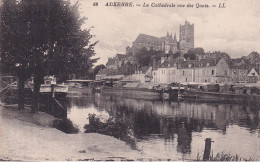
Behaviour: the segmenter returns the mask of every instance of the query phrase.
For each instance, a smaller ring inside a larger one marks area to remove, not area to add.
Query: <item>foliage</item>
[[[115,137],[116,138],[126,142],[131,145],[132,149],[136,149],[136,144],[134,138],[133,138],[129,135],[131,134],[130,129],[130,123],[121,119],[115,119],[111,118],[109,119],[104,123],[101,122],[99,118],[97,118],[95,114],[89,114],[88,119],[89,117],[89,124],[84,126],[85,132],[86,133],[98,133]]]
[[[137,52],[135,57],[136,57],[138,61],[141,66],[148,66],[152,65],[153,60],[157,60],[156,61],[160,59],[164,54],[165,56],[165,53],[161,51],[153,50],[152,48],[149,50],[148,51],[145,47],[141,49]]]
[[[173,55],[174,53],[170,50],[168,54],[169,55]]]
[[[181,53],[179,52],[177,52],[172,55],[174,60],[176,58],[177,58],[181,56]]]
[[[73,125],[72,121],[68,119],[66,119],[61,121],[59,120],[55,120],[53,124],[54,127],[68,134],[74,134],[79,132],[79,129]]]
[[[97,42],[91,44],[90,40],[92,37],[89,30],[85,29],[81,29],[81,25],[85,22],[85,18],[80,18],[78,10],[79,4],[71,5],[70,2],[59,0],[36,0],[32,1],[28,0],[22,0],[18,2],[10,0],[4,0],[1,10],[1,49],[0,47],[2,61],[8,65],[12,69],[16,70],[20,67],[30,73],[38,70],[45,75],[61,74],[65,74],[67,75],[74,72],[78,75],[83,73],[85,75],[97,60],[98,59],[90,59],[95,54],[94,47]]]
[[[55,75],[58,77],[65,79],[69,74],[74,73],[78,76],[81,75],[89,75],[89,70],[98,59],[91,59],[91,57],[95,55],[94,48],[97,42],[91,44],[90,40],[92,37],[89,30],[80,28],[85,21],[85,18],[81,18],[78,10],[79,6],[78,3],[71,5],[70,1],[58,0],[22,0],[18,1],[14,0],[3,0],[0,10],[1,12],[0,27],[0,51],[1,59],[11,70],[15,71],[22,84],[25,79],[34,76],[34,108],[38,106],[35,105],[41,84],[45,75]],[[19,90],[22,91],[23,87],[19,84]]]
[[[193,48],[189,50],[185,55],[184,53],[184,58],[187,59],[189,58],[191,60],[196,60],[196,57],[199,55],[203,55],[204,53],[204,49],[202,48],[197,47],[199,48]]]
[[[254,160],[250,158],[248,159],[243,158],[236,154],[237,155],[231,155],[230,153],[220,152],[222,153],[217,153],[215,157],[212,152],[211,156],[210,154],[209,161],[252,161]],[[199,154],[198,152],[197,157],[197,159],[195,160],[200,161],[204,159],[199,155]]]
[[[94,74],[96,74],[101,70],[105,68],[105,65],[101,64],[99,65],[97,65],[94,69]]]

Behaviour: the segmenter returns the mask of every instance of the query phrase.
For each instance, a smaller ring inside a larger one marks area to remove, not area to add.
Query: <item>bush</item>
[[[64,119],[66,120],[55,120],[53,124],[53,128],[54,126],[55,128],[60,130],[68,134],[75,134],[79,132],[79,129],[73,125],[72,121],[68,119]]]
[[[134,138],[132,137],[131,136],[130,127],[130,123],[121,119],[115,119],[111,118],[106,121],[106,123],[102,123],[99,118],[97,118],[95,114],[89,114],[89,124],[84,126],[85,132],[86,133],[98,133],[106,135],[112,136],[120,140],[124,141],[131,146],[132,149],[136,149],[136,143]]]

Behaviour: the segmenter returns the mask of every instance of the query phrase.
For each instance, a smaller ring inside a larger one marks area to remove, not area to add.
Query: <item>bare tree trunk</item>
[[[23,110],[24,108],[24,83],[25,79],[23,75],[22,75],[18,77],[19,81],[18,79],[18,108],[19,110]]]
[[[39,76],[34,76],[34,84],[33,99],[33,103],[31,108],[31,112],[33,113],[37,113],[39,110],[39,101],[40,89],[41,83],[40,78],[36,78]]]

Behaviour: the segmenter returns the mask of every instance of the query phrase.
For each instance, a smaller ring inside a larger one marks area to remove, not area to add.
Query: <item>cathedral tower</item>
[[[184,25],[180,25],[180,29],[179,42],[179,47],[180,51],[186,53],[189,49],[194,48],[194,24],[191,24],[186,20]]]

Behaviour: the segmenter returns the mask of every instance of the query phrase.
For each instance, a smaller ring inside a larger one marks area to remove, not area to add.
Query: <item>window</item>
[[[187,83],[187,79],[186,77],[186,81]]]
[[[214,75],[214,70],[212,70],[212,75]]]
[[[183,70],[183,76],[185,72]]]

